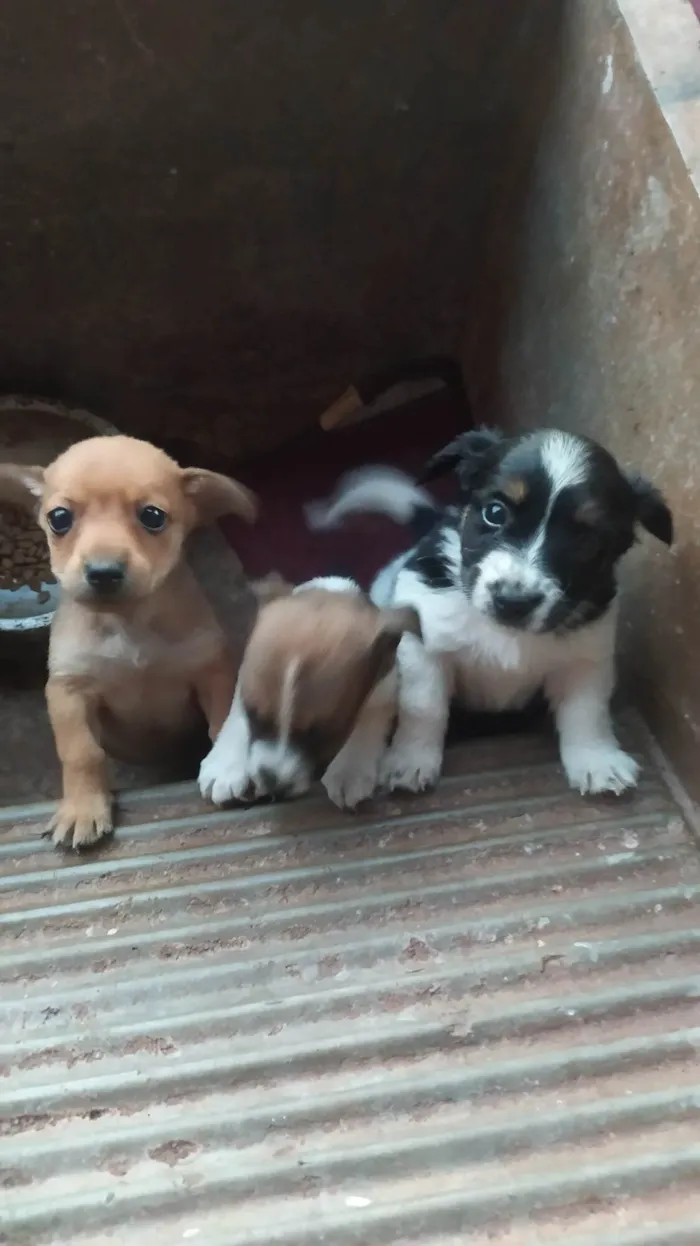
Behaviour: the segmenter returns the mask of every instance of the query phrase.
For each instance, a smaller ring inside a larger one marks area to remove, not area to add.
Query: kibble
[[[38,594],[39,603],[43,604],[50,599],[44,585],[55,583],[55,578],[51,572],[47,542],[44,534],[30,514],[21,508],[10,504],[0,504],[0,590],[14,591],[26,586]]]

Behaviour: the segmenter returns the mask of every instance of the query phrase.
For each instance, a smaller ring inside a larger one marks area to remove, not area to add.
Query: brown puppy
[[[51,823],[54,843],[79,847],[94,843],[112,829],[111,801],[106,768],[106,754],[141,762],[168,750],[204,714],[213,741],[231,706],[237,671],[217,621],[183,557],[183,544],[190,530],[232,511],[253,522],[257,508],[253,495],[232,479],[199,469],[185,469],[149,443],[123,436],[90,438],[75,444],[45,469],[15,465],[2,467],[2,474],[20,482],[39,506],[39,521],[48,539],[53,571],[63,592],[51,629],[47,703],[63,773],[63,798]]]
[[[307,790],[317,773],[330,797],[339,807],[352,808],[372,795],[378,783],[378,764],[391,731],[397,704],[396,650],[404,633],[421,634],[417,612],[410,608],[377,609],[351,579],[327,578],[309,582],[263,606],[246,647],[231,711],[211,752],[201,765],[199,782],[202,793],[217,802],[299,794]]]

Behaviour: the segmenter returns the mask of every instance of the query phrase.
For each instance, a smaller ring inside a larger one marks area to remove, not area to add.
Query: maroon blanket
[[[246,573],[254,579],[274,569],[296,584],[317,575],[349,574],[366,587],[380,568],[407,545],[408,532],[383,516],[363,516],[348,520],[342,530],[314,534],[305,527],[303,505],[311,500],[328,496],[343,473],[367,464],[386,463],[416,474],[431,455],[464,429],[464,411],[448,392],[442,391],[414,403],[373,417],[357,425],[335,432],[312,431],[275,451],[239,465],[240,479],[260,496],[262,517],[253,528],[232,517],[222,521],[222,530],[239,555]],[[448,479],[435,485],[435,495],[445,500],[453,495],[454,483]]]

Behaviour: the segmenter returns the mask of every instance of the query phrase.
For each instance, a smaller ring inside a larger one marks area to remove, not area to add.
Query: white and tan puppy
[[[409,607],[378,609],[352,580],[332,577],[310,581],[262,606],[244,654],[231,711],[209,755],[202,762],[199,780],[202,794],[217,803],[299,795],[319,776],[331,800],[340,808],[353,808],[374,793],[378,782],[378,765],[395,722],[398,688],[396,652],[404,633],[421,636],[417,612]]]

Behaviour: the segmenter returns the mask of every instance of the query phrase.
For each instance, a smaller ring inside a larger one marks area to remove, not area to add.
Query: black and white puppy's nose
[[[113,593],[117,591],[123,586],[126,576],[126,565],[123,561],[111,560],[97,560],[86,563],[84,572],[85,578],[89,586],[98,593]]]
[[[494,587],[492,594],[492,614],[497,621],[506,625],[516,625],[524,623],[542,603],[544,599],[543,593],[537,590],[527,590],[523,588],[506,584],[502,584]]]

